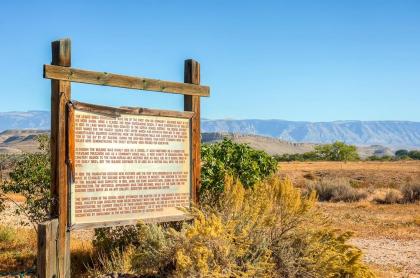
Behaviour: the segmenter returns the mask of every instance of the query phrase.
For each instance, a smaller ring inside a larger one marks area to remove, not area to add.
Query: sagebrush
[[[322,179],[309,183],[308,188],[316,191],[318,196],[319,201],[328,201],[337,202],[341,201],[348,202],[353,202],[361,200],[367,198],[367,193],[361,189],[357,189],[352,187],[348,179],[338,178],[340,179]]]
[[[350,233],[339,233],[329,227],[327,222],[315,208],[316,197],[314,192],[303,198],[300,190],[294,187],[289,180],[284,180],[274,177],[266,181],[256,183],[253,188],[244,188],[240,181],[229,178],[225,181],[224,190],[216,203],[207,203],[191,211],[195,218],[192,223],[186,223],[178,230],[161,226],[140,224],[136,227],[138,244],[129,244],[130,259],[130,273],[160,277],[373,277],[372,273],[361,261],[361,251],[347,243]]]
[[[406,184],[402,189],[403,198],[405,202],[410,203],[414,203],[420,201],[420,184]]]

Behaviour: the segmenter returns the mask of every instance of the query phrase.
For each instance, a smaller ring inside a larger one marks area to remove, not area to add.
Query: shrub
[[[395,160],[395,157],[388,155],[379,156],[375,155],[371,155],[373,156],[370,156],[365,160],[370,161],[390,161]],[[401,159],[404,157],[398,157]]]
[[[289,154],[275,155],[274,158],[278,161],[288,161],[286,162],[295,161],[324,161],[322,160],[331,161],[351,161],[360,159],[356,147],[352,145],[348,145],[342,142],[337,141],[332,144],[327,144],[315,146],[314,151],[306,152],[302,154]]]
[[[399,203],[402,201],[403,197],[400,191],[395,189],[389,189],[382,198],[380,197],[378,197],[374,198],[374,201],[380,204],[394,204]]]
[[[327,144],[323,145],[315,146],[315,153],[317,157],[321,160],[336,161],[347,161],[358,160],[360,159],[355,146],[346,144],[339,141],[337,141],[332,144]]]
[[[408,156],[409,152],[408,150],[404,149],[400,149],[395,152],[395,156],[399,157],[403,157]]]
[[[122,251],[125,247],[138,244],[138,238],[137,236],[138,232],[136,226],[130,225],[132,226],[120,226],[103,228],[99,228],[95,229],[94,239],[92,243],[95,248],[100,252],[107,253],[115,250]]]
[[[222,142],[211,144],[207,144],[203,145],[201,151],[202,163],[201,176],[202,180],[201,191],[201,195],[205,195],[210,192],[212,194],[220,194],[223,190],[225,176],[230,175],[235,179],[239,179],[245,187],[251,187],[257,182],[274,173],[277,169],[277,164],[276,160],[263,151],[255,150],[245,144],[241,144],[235,143],[230,140],[225,138]]]
[[[0,226],[0,242],[4,243],[8,243],[12,241],[14,237],[13,236],[15,231],[12,228]]]
[[[86,266],[89,277],[100,277],[104,274],[111,274],[117,273],[132,274],[131,255],[132,257],[132,247],[129,247],[123,250],[113,250],[108,253],[98,253],[96,258],[92,266]],[[121,276],[116,275],[117,278]],[[115,277],[114,275],[110,277]]]
[[[420,184],[407,184],[409,185],[405,185],[402,190],[403,198],[404,202],[410,203],[414,203],[420,200]]]
[[[412,159],[416,160],[420,160],[420,151],[418,150],[413,150],[408,152],[408,156]]]
[[[185,223],[179,231],[161,226],[139,224],[137,228],[138,234],[138,244],[132,247],[129,272],[139,275],[158,277],[373,277],[373,275],[361,261],[361,251],[347,243],[350,233],[340,234],[329,228],[325,220],[315,208],[315,193],[311,194],[307,197],[302,197],[300,190],[294,187],[290,181],[273,177],[267,181],[256,183],[253,188],[244,188],[237,179],[227,178],[224,189],[215,203],[203,203],[201,209],[193,209],[192,214],[196,217],[192,223]],[[108,267],[107,272],[114,271]]]
[[[319,201],[330,201],[337,202],[341,201],[348,202],[353,202],[361,200],[367,198],[367,193],[363,191],[353,188],[350,183],[347,179],[320,179],[322,180],[310,184],[310,187],[314,188],[317,193]]]
[[[4,193],[15,193],[23,195],[26,199],[25,204],[17,209],[17,213],[22,213],[26,215],[32,223],[38,223],[43,222],[48,217],[52,199],[50,195],[50,162],[49,139],[47,135],[42,135],[37,137],[40,145],[40,152],[34,153],[29,153],[22,155],[20,159],[16,162],[15,167],[9,175],[11,178],[2,185],[2,189]]]

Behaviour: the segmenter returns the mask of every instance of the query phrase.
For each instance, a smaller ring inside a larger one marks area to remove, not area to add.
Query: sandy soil
[[[364,261],[374,266],[381,271],[380,275],[388,277],[420,277],[420,240],[398,240],[382,238],[376,239],[352,238],[350,242],[361,249],[364,253]]]

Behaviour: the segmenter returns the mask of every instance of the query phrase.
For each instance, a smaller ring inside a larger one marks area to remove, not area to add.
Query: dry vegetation
[[[420,260],[420,205],[418,201],[414,203],[399,203],[393,200],[400,200],[403,193],[401,189],[407,185],[420,184],[420,162],[409,161],[399,162],[303,162],[281,163],[279,173],[281,177],[289,176],[295,184],[304,189],[321,181],[325,184],[340,184],[333,182],[338,180],[359,192],[365,192],[367,196],[361,200],[353,202],[332,201],[328,202],[318,202],[318,206],[323,214],[328,216],[333,227],[341,231],[352,231],[354,235],[350,242],[364,251],[364,260],[375,270],[379,277],[420,277],[420,268],[418,264]],[[21,227],[18,219],[11,217],[11,208],[8,216],[0,214],[0,272],[30,270],[33,265],[36,249],[35,234],[31,226]],[[92,233],[78,232],[72,240],[72,272],[75,277],[80,277],[81,271],[87,266],[92,265],[92,256],[96,256],[91,241]],[[113,261],[119,261],[118,265],[124,268],[128,258],[115,253]],[[103,258],[102,270],[116,269],[109,260]],[[21,197],[13,195],[12,199],[16,201],[24,201]],[[186,244],[183,249],[189,248]]]
[[[290,177],[296,186],[302,187],[306,184],[308,180],[313,180],[323,178],[345,178],[349,179],[354,187],[367,188],[399,188],[409,183],[420,183],[420,161],[371,162],[369,161],[345,162],[335,162],[319,161],[317,162],[287,162],[279,163],[280,175]]]
[[[404,201],[404,192],[414,187],[420,187],[420,161],[399,161],[397,162],[293,162],[279,164],[279,175],[283,177],[289,176],[297,186],[304,188],[313,185],[319,186],[323,184],[351,186],[354,190],[365,193],[367,197],[355,202],[319,202],[318,205],[324,214],[330,218],[334,227],[341,230],[354,232],[354,237],[351,242],[363,250],[365,254],[365,259],[377,272],[380,277],[420,277],[420,267],[418,263],[420,259],[420,202],[408,203]]]

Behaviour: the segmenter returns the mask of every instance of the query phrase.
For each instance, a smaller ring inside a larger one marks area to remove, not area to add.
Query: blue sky
[[[342,120],[405,120],[420,121],[420,1],[396,0],[368,1],[174,1],[0,1],[0,111],[50,110],[50,81],[42,78],[42,65],[50,62],[50,41],[67,36],[72,39],[72,67],[183,82],[183,60],[193,58],[201,63],[202,84],[211,86],[211,97],[202,99],[202,118],[247,118],[321,121]],[[125,105],[169,109],[182,109],[182,96],[87,85],[72,84],[72,99],[93,103],[118,106]]]

